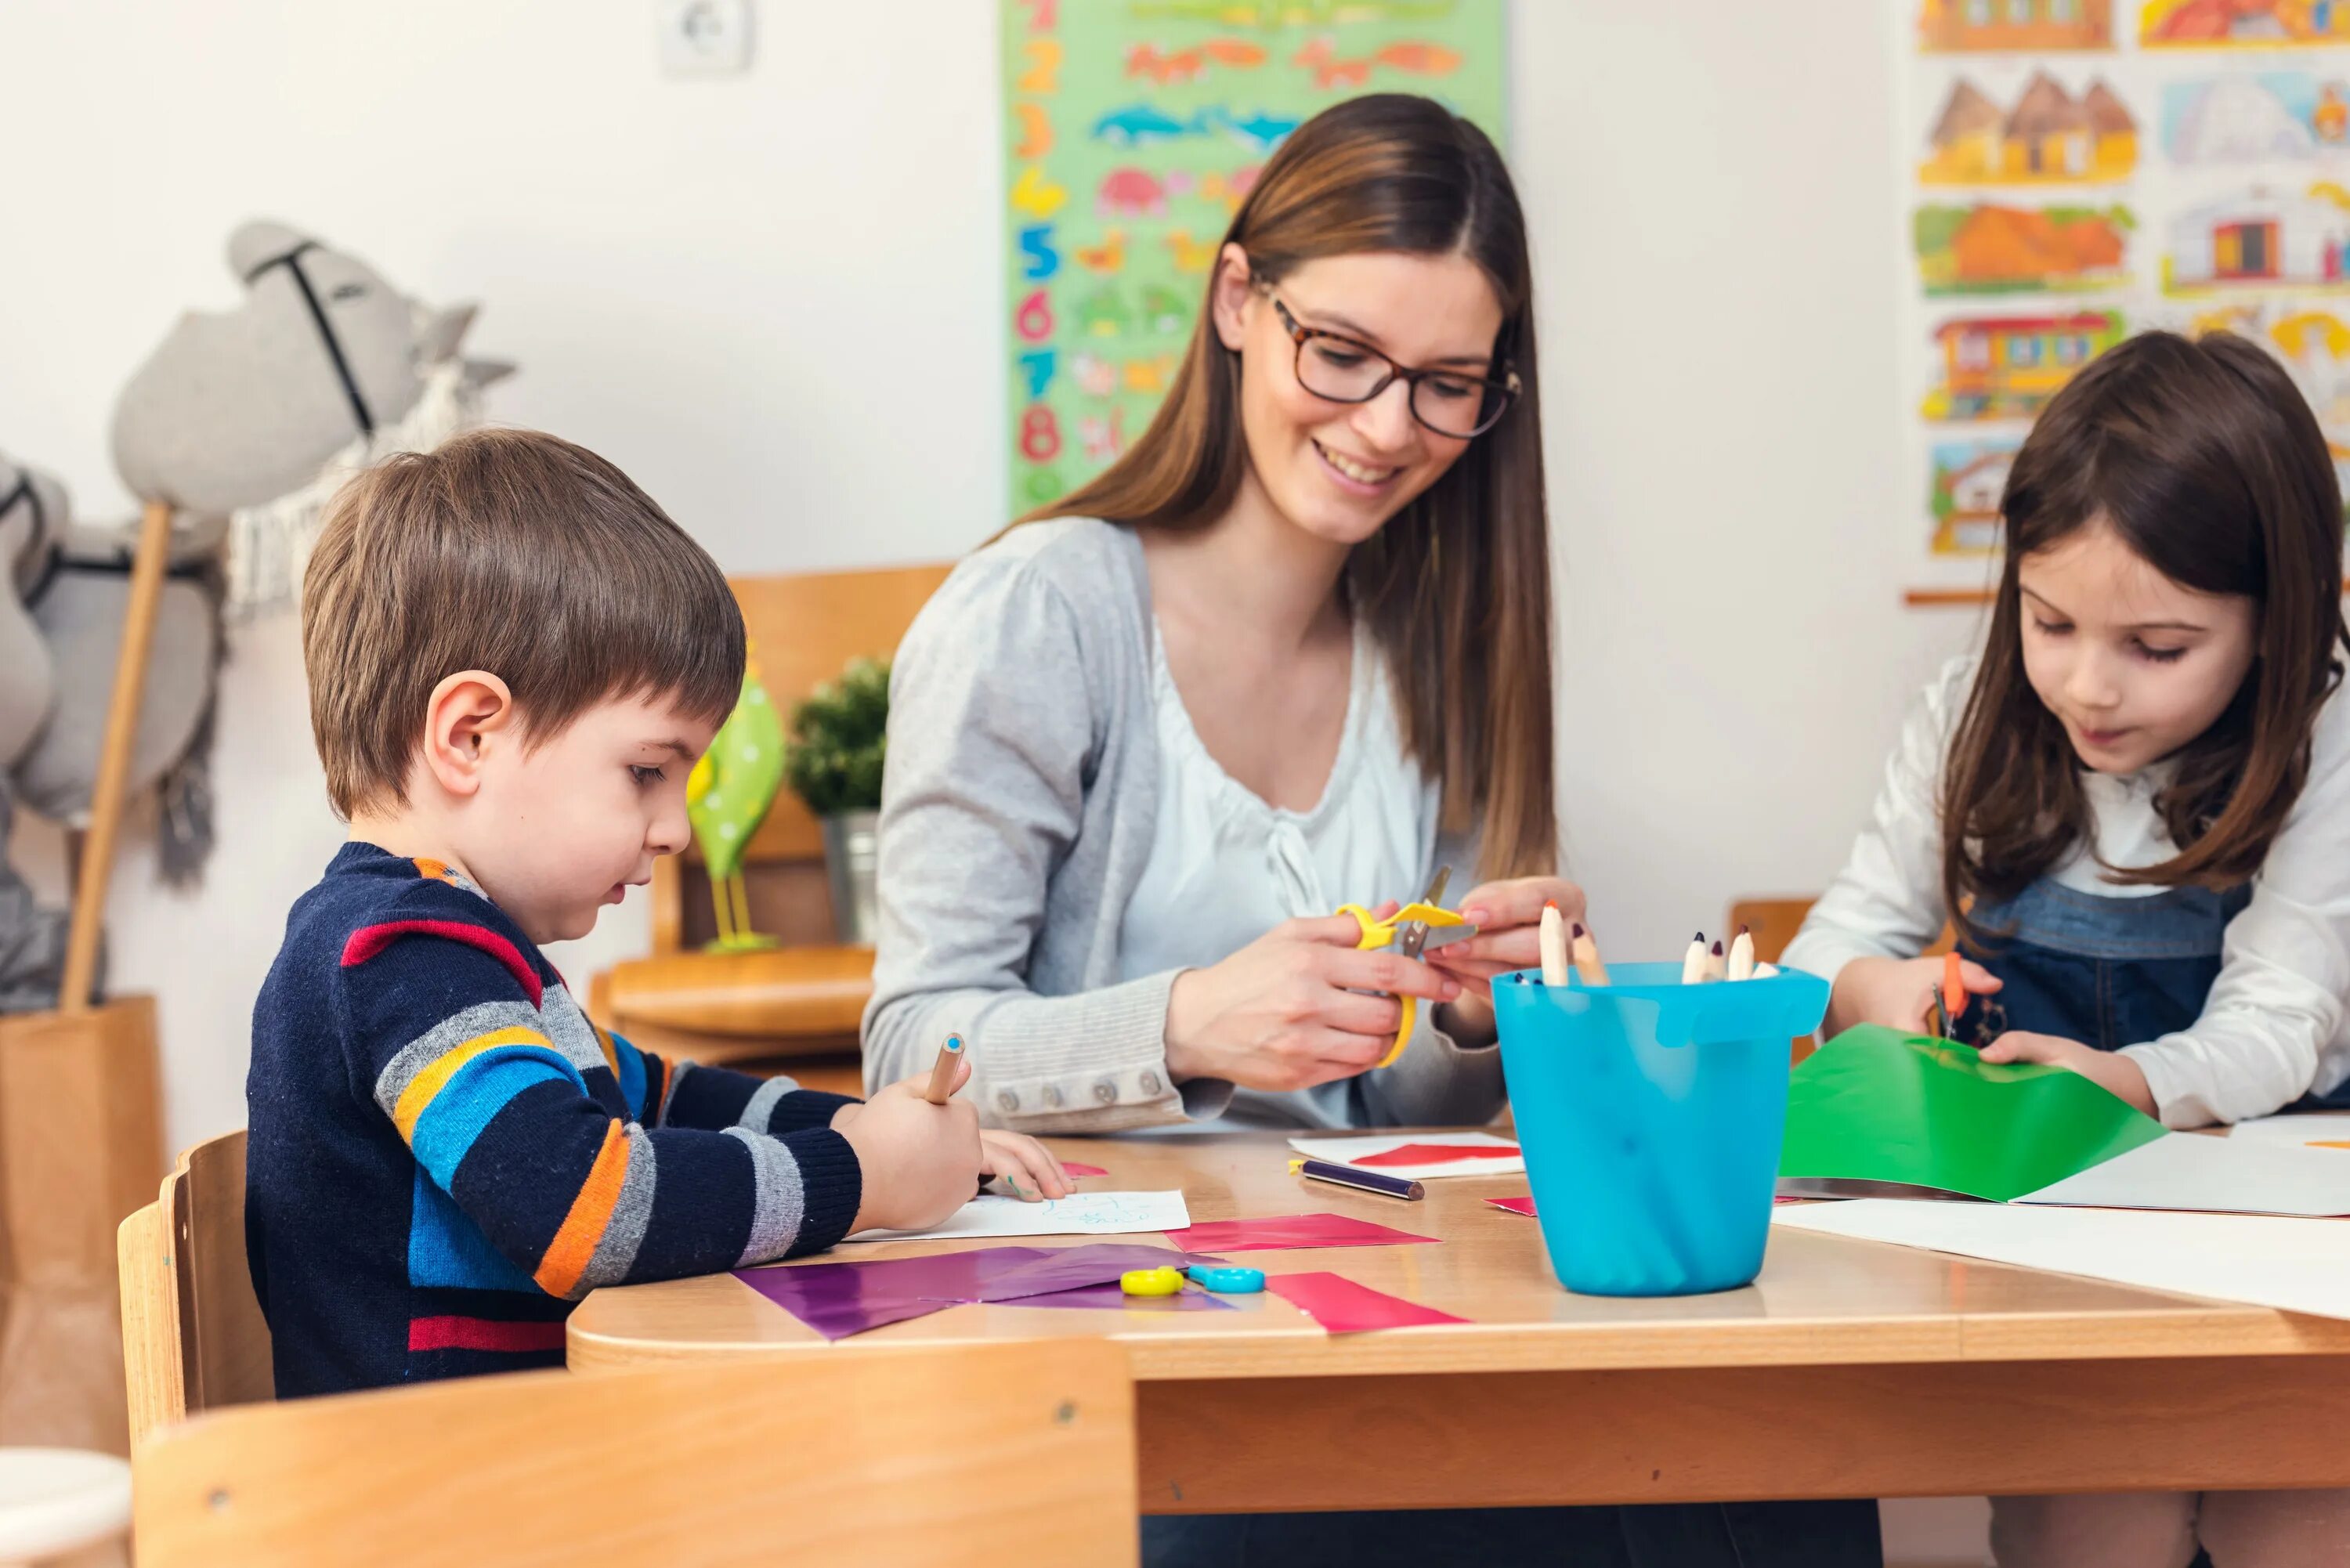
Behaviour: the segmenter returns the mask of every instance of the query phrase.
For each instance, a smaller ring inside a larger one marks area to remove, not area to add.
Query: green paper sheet
[[[1783,1178],[1906,1183],[2006,1203],[2165,1136],[2162,1126],[2078,1074],[2043,1064],[1987,1064],[1969,1047],[1869,1024],[1842,1033],[1794,1068],[1780,1172]]]

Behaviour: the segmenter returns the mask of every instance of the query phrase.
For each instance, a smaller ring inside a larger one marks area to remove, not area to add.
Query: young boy
[[[911,1081],[865,1102],[651,1056],[588,1022],[538,945],[577,936],[688,838],[684,780],[742,688],[745,638],[735,601],[713,562],[617,468],[577,446],[535,432],[482,431],[360,474],[337,497],[307,572],[303,631],[313,726],[333,803],[351,831],[320,883],[298,899],[254,1014],[246,1213],[249,1265],[272,1334],[280,1397],[561,1363],[569,1306],[593,1287],[722,1270],[825,1249],[856,1228],[931,1226],[972,1196],[983,1167],[1020,1173],[1052,1196],[1067,1189],[1056,1163],[1030,1140],[983,1147],[969,1105],[931,1106]]]

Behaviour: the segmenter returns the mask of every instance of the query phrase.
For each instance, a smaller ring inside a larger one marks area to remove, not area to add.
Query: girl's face
[[[2097,773],[2132,773],[2182,748],[2215,722],[2238,692],[2253,661],[2258,609],[2248,597],[2200,593],[2169,578],[2132,551],[2101,518],[2019,561],[2023,659],[2028,680],[2042,701],[2062,722],[2081,762]]]
[[[1297,377],[1298,348],[1274,306],[1277,299],[1300,327],[1337,333],[1377,349],[1404,368],[1449,369],[1482,379],[1494,374],[1491,355],[1503,318],[1501,305],[1481,268],[1464,256],[1370,253],[1321,258],[1295,267],[1271,291],[1252,286],[1245,252],[1228,245],[1220,260],[1212,317],[1221,340],[1242,357],[1242,414],[1252,472],[1275,508],[1294,524],[1318,537],[1349,546],[1367,538],[1458,461],[1471,441],[1439,434],[1415,420],[1409,408],[1410,385],[1399,379],[1368,402],[1348,405],[1315,397]]]

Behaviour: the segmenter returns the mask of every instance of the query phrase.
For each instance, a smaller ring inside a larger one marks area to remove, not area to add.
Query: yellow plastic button
[[[1127,1272],[1120,1276],[1120,1287],[1123,1294],[1149,1297],[1172,1295],[1180,1292],[1185,1282],[1183,1273],[1174,1267],[1158,1267]]]

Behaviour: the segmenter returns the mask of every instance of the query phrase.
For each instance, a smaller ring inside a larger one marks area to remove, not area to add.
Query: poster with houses
[[[1438,99],[1503,141],[1503,0],[1001,0],[1012,513],[1017,514],[1059,497],[1098,472],[1147,428],[1185,350],[1222,235],[1265,161],[1295,127],[1329,104],[1367,92],[1411,91]]]
[[[2344,463],[2350,463],[2350,0],[1896,0],[1905,16],[1897,62],[1905,183],[1903,422],[1916,477],[1914,604],[1978,597],[1995,574],[2001,541],[1998,500],[2012,457],[2041,408],[2085,363],[2128,334],[2147,327],[2238,331],[2277,355],[2310,400]]]

